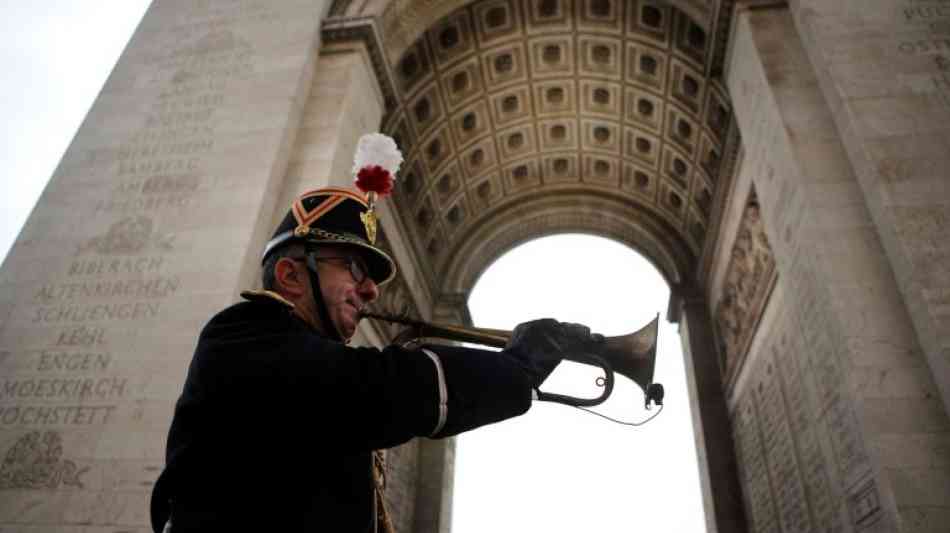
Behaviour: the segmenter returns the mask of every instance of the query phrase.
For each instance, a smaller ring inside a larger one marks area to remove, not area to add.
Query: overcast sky
[[[468,302],[476,326],[508,329],[525,320],[547,317],[589,325],[595,331],[608,335],[628,334],[640,328],[660,312],[661,324],[655,379],[666,387],[665,409],[656,419],[641,427],[621,426],[561,404],[536,402],[526,415],[461,435],[458,439],[453,533],[518,532],[572,533],[585,532],[608,533],[695,533],[705,531],[697,463],[680,342],[676,326],[663,320],[670,292],[664,280],[650,263],[628,247],[602,238],[579,235],[559,235],[532,241],[499,258],[478,281]],[[598,410],[628,421],[643,420],[653,412],[643,410],[643,396],[636,384],[619,376],[613,395]],[[558,368],[541,389],[589,397],[599,395],[591,368],[571,363]]]
[[[656,374],[667,389],[667,407],[656,420],[640,428],[623,427],[560,405],[537,403],[526,416],[461,436],[458,446],[454,533],[544,531],[549,533],[590,531],[600,533],[643,531],[690,533],[704,531],[695,450],[688,409],[682,358],[675,326],[663,323]],[[47,0],[19,3],[8,0],[0,3],[0,55],[6,80],[0,86],[0,114],[3,124],[0,154],[0,257],[4,257],[150,2],[143,0]],[[578,236],[559,236],[532,242],[502,257],[479,281],[469,306],[478,325],[509,329],[520,321],[548,316],[590,325],[594,330],[611,335],[628,333],[648,322],[658,312],[665,314],[669,290],[648,262],[631,250],[608,240]],[[646,417],[637,388],[622,377],[605,411],[616,417],[634,421]],[[559,369],[544,388],[576,394],[596,394],[591,373],[579,372]]]
[[[2,123],[0,135],[0,258],[5,257],[30,212],[150,2],[143,0],[41,0],[34,2],[3,0],[0,4],[0,60],[4,79],[0,86],[0,116]]]

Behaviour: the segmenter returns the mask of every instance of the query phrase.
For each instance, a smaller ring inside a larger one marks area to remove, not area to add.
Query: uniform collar
[[[251,302],[259,303],[278,304],[288,311],[290,315],[301,325],[307,329],[321,336],[326,338],[326,336],[306,321],[295,312],[295,304],[274,291],[266,290],[244,290],[239,294],[245,299]],[[348,341],[343,343],[347,345]]]
[[[246,290],[241,292],[241,297],[252,302],[266,302],[275,301],[292,309],[295,309],[295,304],[291,302],[276,292],[268,290]]]

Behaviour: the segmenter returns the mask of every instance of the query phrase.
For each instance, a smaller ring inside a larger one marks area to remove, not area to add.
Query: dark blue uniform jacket
[[[322,338],[283,303],[267,298],[235,304],[214,317],[202,331],[174,416],[167,443],[166,466],[152,494],[153,527],[160,528],[170,508],[173,532],[251,531],[372,533],[375,521],[371,450],[397,446],[416,436],[445,437],[524,413],[530,406],[531,391],[528,377],[510,354],[462,348],[430,347],[438,360],[420,350],[355,348]],[[443,426],[435,435],[442,403]]]

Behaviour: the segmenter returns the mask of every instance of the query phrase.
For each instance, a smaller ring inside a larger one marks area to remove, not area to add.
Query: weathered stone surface
[[[943,1],[864,2],[851,0],[840,2],[799,0],[790,3],[798,28],[825,95],[832,104],[833,115],[890,262],[939,389],[945,409],[950,409],[950,309],[947,303],[950,292],[950,239],[946,238],[950,204],[950,182],[946,179],[947,139],[950,120],[950,43],[946,38],[950,20],[950,10]]]
[[[302,76],[311,60],[319,28],[319,2],[184,2],[161,0],[152,5],[62,161],[0,273],[4,314],[0,328],[2,399],[0,403],[0,453],[3,457],[0,527],[26,530],[29,523],[48,531],[104,528],[137,529],[148,523],[148,496],[164,460],[164,443],[171,414],[199,328],[215,312],[231,302],[238,288],[239,272],[258,234],[270,223],[273,179],[284,172],[285,129],[296,120],[309,79]]]
[[[259,251],[294,195],[314,187],[348,184],[351,153],[359,134],[381,128],[397,135],[409,155],[395,200],[382,206],[382,240],[399,262],[402,274],[384,291],[379,307],[452,322],[466,322],[465,296],[486,266],[514,245],[552,232],[579,231],[608,236],[645,252],[678,293],[670,315],[682,315],[699,443],[707,522],[718,531],[938,532],[950,521],[950,421],[950,318],[948,262],[950,70],[950,7],[938,0],[791,0],[744,0],[733,17],[731,1],[574,2],[385,0],[368,1],[159,0],[152,6],[58,169],[0,273],[0,528],[42,532],[144,530],[150,487],[162,466],[165,435],[198,327],[246,286],[257,284]],[[448,531],[451,520],[453,442],[422,440],[391,450],[387,498],[399,531]],[[728,327],[727,315],[742,324],[717,360],[711,315]],[[357,341],[379,345],[393,336],[397,327],[362,326]],[[733,35],[723,79],[717,74],[729,34]],[[753,225],[746,203],[754,188],[758,204]]]
[[[765,455],[772,471],[771,486],[784,530],[901,531],[905,509],[915,508],[914,513],[938,499],[950,497],[943,483],[946,448],[940,445],[950,427],[931,372],[923,358],[892,268],[834,122],[798,38],[791,15],[781,7],[746,11],[738,15],[729,80],[746,149],[739,176],[754,182],[779,269],[779,286],[769,305],[775,319],[764,319],[736,394],[740,406],[744,397],[753,394],[764,448],[779,452]],[[893,445],[896,434],[912,440],[927,467],[912,468],[913,461]],[[808,512],[797,512],[800,497],[798,471],[807,479]],[[774,394],[771,374],[778,370],[783,377],[783,395]],[[786,415],[801,429],[786,437]],[[794,453],[785,451],[787,443],[794,443]]]

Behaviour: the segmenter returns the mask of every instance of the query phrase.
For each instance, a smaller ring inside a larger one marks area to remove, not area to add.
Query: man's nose
[[[359,294],[364,303],[369,303],[376,300],[379,295],[379,289],[375,282],[371,278],[367,277],[358,287]]]

